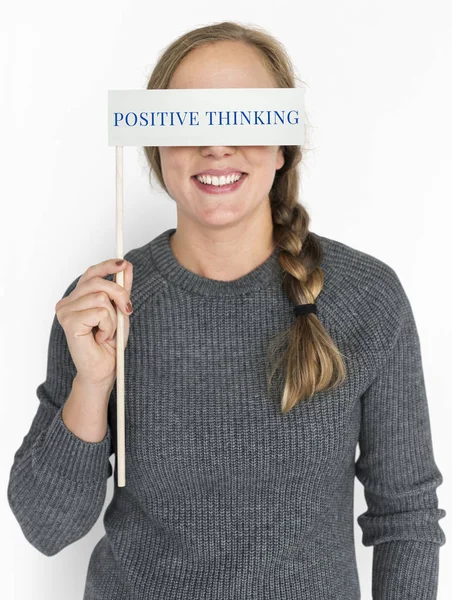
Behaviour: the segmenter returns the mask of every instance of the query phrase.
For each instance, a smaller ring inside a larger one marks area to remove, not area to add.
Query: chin
[[[203,213],[198,215],[198,219],[197,220],[208,226],[225,227],[236,225],[241,220],[245,217],[245,214],[241,212],[233,212],[226,210],[218,208],[210,211],[203,211]]]

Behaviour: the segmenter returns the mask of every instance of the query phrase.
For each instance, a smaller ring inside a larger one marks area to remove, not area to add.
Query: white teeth
[[[206,175],[196,176],[199,181],[205,184],[210,184],[216,186],[220,186],[230,184],[234,182],[239,180],[242,176],[242,174],[231,174],[226,177],[221,175],[219,178],[215,176]]]

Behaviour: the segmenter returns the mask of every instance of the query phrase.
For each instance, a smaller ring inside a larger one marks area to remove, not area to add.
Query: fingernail
[[[126,306],[126,308],[127,312],[131,313],[133,310],[131,302],[127,302],[129,303]]]
[[[123,260],[117,260],[116,263],[117,266],[121,266],[124,262],[124,258]]]

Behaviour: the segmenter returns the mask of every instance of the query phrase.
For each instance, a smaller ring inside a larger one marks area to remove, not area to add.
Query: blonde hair
[[[314,303],[324,285],[324,276],[320,264],[324,255],[319,241],[309,231],[310,217],[305,208],[298,202],[299,186],[299,172],[297,167],[302,158],[301,146],[283,146],[284,166],[276,171],[275,178],[269,194],[273,224],[273,240],[279,251],[279,263],[284,272],[282,288],[294,305]],[[299,401],[312,398],[315,392],[332,389],[345,380],[345,368],[340,352],[316,315],[310,313],[294,318],[292,326],[274,338],[268,347],[267,380],[268,389],[277,370],[281,367],[283,374],[283,389],[281,401],[282,414],[289,412]],[[182,59],[193,49],[221,41],[232,41],[241,42],[257,49],[264,63],[278,87],[295,87],[296,77],[290,60],[282,44],[261,28],[228,21],[204,26],[185,33],[174,41],[163,51],[147,83],[147,89],[167,89],[172,76]],[[167,191],[163,178],[158,147],[145,147],[144,152],[151,171],[150,176],[154,173],[163,189]]]

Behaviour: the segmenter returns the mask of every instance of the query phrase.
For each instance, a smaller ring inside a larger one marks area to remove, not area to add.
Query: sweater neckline
[[[170,228],[157,236],[149,244],[151,255],[156,268],[167,281],[186,290],[205,296],[223,296],[247,293],[263,289],[276,284],[280,287],[284,273],[279,263],[279,249],[277,246],[268,258],[250,272],[232,281],[223,281],[204,277],[187,269],[180,264],[173,253],[170,243],[170,237],[176,232],[176,228]]]

